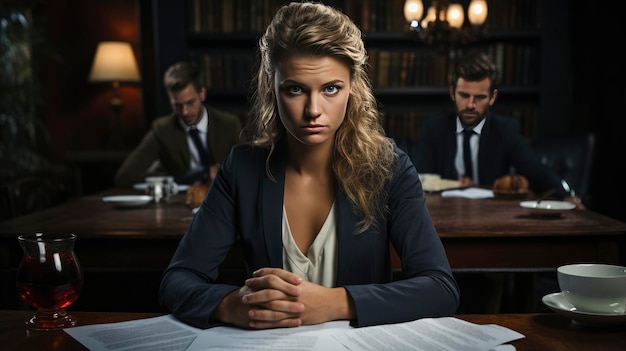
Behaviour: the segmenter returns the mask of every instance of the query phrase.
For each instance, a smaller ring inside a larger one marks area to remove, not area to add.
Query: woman
[[[224,323],[244,328],[261,329],[316,324],[334,320],[348,320],[355,327],[409,321],[424,317],[450,316],[456,312],[459,295],[445,252],[427,211],[417,172],[408,157],[385,135],[366,71],[367,57],[359,29],[341,12],[321,4],[293,2],[280,8],[259,43],[260,61],[253,104],[255,136],[252,142],[235,146],[221,167],[207,195],[163,276],[160,291],[161,303],[177,318],[196,327],[206,328]],[[218,268],[237,239],[241,243],[249,276],[242,287],[217,283]],[[392,281],[389,242],[398,251],[402,262],[403,279]]]

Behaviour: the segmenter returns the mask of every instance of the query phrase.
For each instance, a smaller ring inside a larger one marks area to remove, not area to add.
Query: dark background
[[[47,91],[47,104],[43,114],[51,136],[49,157],[56,162],[82,167],[83,192],[88,194],[112,185],[112,175],[123,154],[102,153],[114,125],[113,115],[109,107],[110,86],[106,84],[90,84],[87,79],[97,43],[104,40],[122,40],[132,42],[142,75],[142,83],[121,86],[121,94],[126,104],[122,112],[122,126],[125,144],[130,148],[134,147],[145,133],[151,121],[159,115],[168,112],[160,82],[164,67],[177,60],[186,58],[183,26],[176,22],[177,14],[164,15],[158,11],[184,11],[185,1],[133,0],[46,0],[35,4],[33,13],[57,52],[56,57],[47,59],[42,75]],[[625,166],[626,137],[622,135],[625,128],[623,103],[626,99],[624,60],[617,50],[623,41],[624,22],[618,12],[597,6],[577,6],[565,0],[549,1],[544,18],[544,32],[549,33],[542,42],[543,50],[549,50],[559,55],[543,55],[541,84],[547,87],[541,97],[542,104],[547,104],[539,118],[537,134],[594,132],[597,136],[597,150],[591,188],[594,200],[591,209],[626,221],[622,170]]]

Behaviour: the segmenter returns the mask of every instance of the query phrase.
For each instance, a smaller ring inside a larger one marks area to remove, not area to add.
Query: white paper
[[[397,350],[436,351],[486,351],[491,350],[498,346],[524,337],[524,335],[504,327],[492,324],[480,325],[472,323],[453,317],[446,317],[442,318],[425,318],[410,322],[380,326],[357,328],[341,333],[336,333],[332,336],[349,350],[360,351]]]
[[[334,332],[344,332],[352,329],[347,321],[336,321],[316,325],[304,326],[293,328],[284,328],[264,330],[246,330],[230,327],[217,327],[206,330],[197,337],[187,351],[214,350],[245,350],[280,351],[293,350],[303,351],[328,350],[348,350],[330,335]]]
[[[493,198],[494,194],[492,190],[488,189],[469,187],[470,188],[461,189],[447,190],[442,192],[442,197],[460,197],[474,199],[489,198]]]
[[[516,351],[516,349],[513,345],[507,344],[503,344],[505,345],[501,345],[497,346],[490,350],[488,351]]]
[[[170,314],[165,316],[114,323],[90,325],[67,328],[64,331],[92,351],[108,351],[112,350],[121,351],[138,351],[142,350],[159,351],[169,351],[186,350],[203,329],[194,328],[177,320]]]
[[[482,350],[512,351],[516,348],[505,343],[525,337],[524,335],[504,327],[492,324],[480,325],[452,317],[422,319],[410,322],[359,328],[352,328],[347,321],[328,322],[318,325],[266,330],[246,330],[225,326],[206,329],[194,328],[178,321],[171,314],[159,317],[115,323],[90,325],[64,329],[64,331],[92,351],[118,350],[122,351],[133,350],[180,351],[209,350],[262,350],[283,351],[292,350],[307,351],[322,350],[326,351],[343,350],[373,351],[386,350],[414,350],[437,351],[460,350]]]

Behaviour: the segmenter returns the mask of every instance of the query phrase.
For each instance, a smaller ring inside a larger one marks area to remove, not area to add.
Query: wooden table
[[[72,232],[78,236],[75,249],[81,263],[85,268],[109,268],[162,269],[167,265],[179,241],[184,234],[192,219],[192,209],[185,204],[186,196],[180,193],[171,198],[169,202],[152,203],[139,207],[117,207],[113,204],[101,201],[104,195],[123,194],[144,194],[140,191],[115,189],[96,195],[88,196],[39,212],[0,223],[0,249],[9,251],[2,252],[1,267],[18,264],[22,254],[17,242],[17,236],[24,233],[41,232]]]
[[[615,263],[624,262],[625,257],[620,257],[620,244],[624,241],[626,230],[626,223],[589,210],[574,210],[559,217],[540,218],[529,215],[518,203],[522,200],[498,199],[471,199],[448,197],[443,197],[438,194],[428,194],[426,202],[439,235],[443,241],[451,266],[457,270],[472,269],[493,269],[503,271],[510,270],[515,271],[552,269],[566,263],[577,262],[598,262]]]
[[[160,273],[166,266],[192,219],[191,208],[185,204],[186,197],[184,193],[176,195],[168,203],[150,204],[142,207],[122,209],[102,201],[102,195],[140,193],[134,190],[113,189],[104,193],[83,197],[60,206],[0,223],[0,269],[4,288],[0,297],[0,308],[14,308],[20,303],[13,290],[14,276],[22,254],[16,238],[19,234],[44,231],[72,232],[77,234],[76,252],[86,274],[86,290],[77,303],[86,310],[93,310],[93,306],[119,312],[121,300],[133,305],[132,296],[140,298],[146,289],[157,290]],[[614,263],[624,262],[620,257],[620,246],[626,231],[625,223],[591,211],[572,211],[558,218],[546,219],[531,217],[519,205],[519,200],[445,198],[438,194],[427,194],[427,205],[446,250],[453,270],[462,272],[466,270],[525,271],[538,271],[552,269],[562,264],[584,261]],[[158,311],[156,296],[141,300],[149,304],[146,309],[141,309],[141,304],[132,307],[138,311]],[[233,276],[237,277],[236,254],[224,266],[232,268]],[[394,256],[394,267],[399,268],[399,260]]]
[[[72,232],[78,235],[75,250],[85,274],[85,289],[76,303],[79,309],[122,311],[160,311],[156,293],[161,273],[168,263],[192,219],[191,208],[185,204],[186,196],[182,193],[172,197],[168,203],[151,204],[135,208],[120,208],[102,201],[102,195],[125,194],[143,194],[140,190],[112,189],[100,194],[82,197],[57,207],[0,223],[0,271],[2,284],[0,292],[0,308],[24,308],[15,292],[14,285],[16,269],[23,254],[16,239],[19,234],[37,232]]]
[[[563,350],[606,351],[623,351],[626,338],[626,326],[622,325],[602,329],[581,327],[572,323],[567,319],[555,313],[543,313],[539,314],[497,314],[457,315],[458,318],[477,324],[497,324],[524,334],[525,338],[512,342],[517,351],[559,351]],[[32,311],[0,311],[0,343],[5,351],[39,350],[62,351],[87,350],[84,346],[63,331],[35,332],[27,330],[24,325],[24,320],[31,315]],[[71,312],[80,325],[108,323],[160,316],[161,314],[155,313]]]

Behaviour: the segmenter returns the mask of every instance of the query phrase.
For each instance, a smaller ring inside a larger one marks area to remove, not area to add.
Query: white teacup
[[[588,263],[584,264],[572,264],[561,266],[557,268],[557,277],[559,285],[566,299],[580,312],[611,314],[622,314],[626,313],[626,267],[622,266],[596,263]]]
[[[153,176],[151,177],[146,177],[145,180],[147,184],[146,192],[153,197],[155,203],[159,203],[161,200],[169,201],[170,197],[178,193],[179,187],[175,181],[173,176]]]

